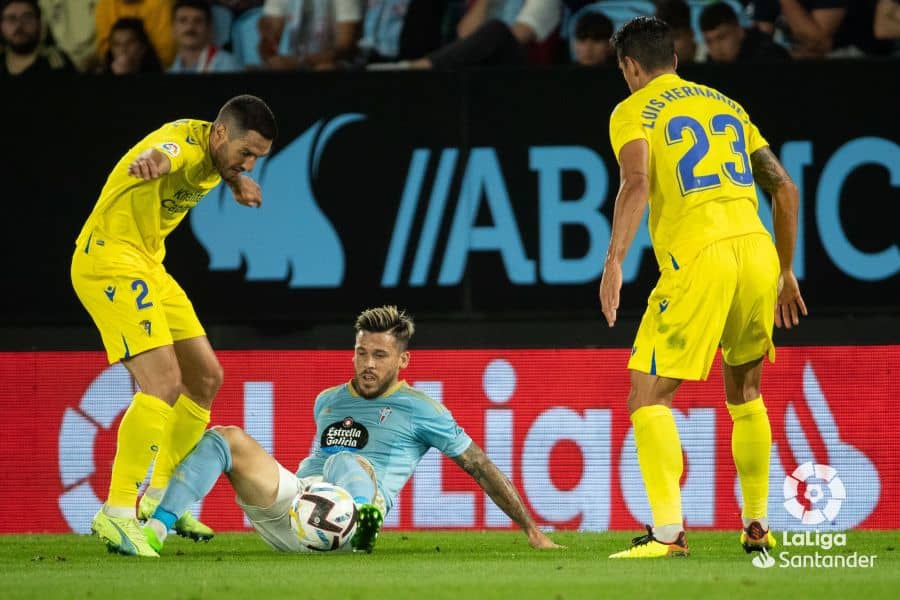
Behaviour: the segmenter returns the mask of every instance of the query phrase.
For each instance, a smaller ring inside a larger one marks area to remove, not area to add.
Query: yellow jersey
[[[165,255],[164,238],[183,220],[188,210],[194,206],[212,189],[220,183],[221,177],[213,163],[209,148],[210,121],[183,119],[165,125],[148,135],[125,154],[112,170],[101,192],[100,197],[75,243],[81,247],[94,231],[107,238],[127,243],[141,251],[149,259],[161,264]],[[129,175],[128,168],[137,156],[149,148],[153,148],[165,154],[171,163],[171,170],[157,179],[148,181]]]
[[[749,155],[768,144],[739,104],[713,88],[685,80],[673,73],[661,75],[617,105],[610,118],[610,138],[617,161],[624,145],[632,140],[645,139],[649,147],[650,211],[648,224],[651,240],[660,269],[675,268],[693,258],[701,249],[718,240],[753,233],[767,233],[758,216],[758,202]]]

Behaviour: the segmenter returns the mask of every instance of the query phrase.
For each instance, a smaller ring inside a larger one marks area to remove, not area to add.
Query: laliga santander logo
[[[846,498],[846,492],[844,486],[835,469],[827,465],[817,464],[806,462],[801,465],[789,476],[785,478],[783,487],[785,500],[784,507],[789,513],[806,525],[817,525],[827,521],[831,522],[835,520],[843,502]],[[803,496],[813,508],[822,501],[825,496],[822,483],[808,483],[812,479],[824,481],[830,494],[827,503],[823,509],[814,508],[808,509],[798,499],[801,483],[805,484],[806,489]]]
[[[754,567],[765,569],[769,568],[774,567],[776,562],[774,557],[773,557],[766,552],[760,552],[752,559],[752,563]]]

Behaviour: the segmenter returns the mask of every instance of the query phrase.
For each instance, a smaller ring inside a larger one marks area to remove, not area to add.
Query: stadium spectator
[[[756,25],[764,32],[771,35],[778,29],[784,30],[790,45],[792,55],[798,59],[823,58],[833,49],[836,35],[847,13],[848,0],[755,0],[751,5],[751,12]]]
[[[707,57],[710,62],[721,63],[738,63],[758,61],[780,62],[790,60],[790,56],[785,48],[775,43],[763,32],[755,28],[745,30],[740,26],[737,15],[731,6],[723,2],[718,2],[705,7],[700,15],[699,25],[707,47]]]
[[[894,45],[885,40],[878,39],[875,34],[873,26],[876,18],[878,0],[856,0],[848,3],[846,15],[834,37],[834,48],[828,55],[829,58],[858,58],[866,56],[889,55],[894,49]]]
[[[368,0],[363,26],[363,35],[359,43],[360,53],[355,62],[359,67],[369,64],[416,59],[441,47],[443,22],[447,7],[447,0]]]
[[[576,63],[585,66],[595,66],[606,64],[613,55],[613,50],[609,40],[613,33],[613,23],[606,15],[596,12],[588,12],[579,18],[575,26],[574,37],[574,59]]]
[[[104,65],[104,72],[119,75],[126,75],[144,73],[163,73],[163,68],[144,26],[144,22],[137,18],[122,18],[115,22],[109,34],[109,48],[105,56]]]
[[[449,70],[478,65],[514,65],[525,64],[527,57],[526,46],[531,43],[545,41],[558,25],[561,17],[561,5],[559,0],[524,0],[510,25],[499,18],[491,18],[469,33],[467,24],[458,31],[465,36],[419,59],[395,63],[389,68],[431,69]],[[470,10],[479,9],[481,0],[477,0]],[[496,16],[503,16],[498,11]]]
[[[2,45],[0,45],[0,78],[52,72],[74,72],[74,66],[62,51],[54,46],[41,43],[41,10],[36,0],[6,0],[0,4],[0,34],[2,34]]]
[[[236,17],[250,9],[259,7],[263,5],[263,0],[213,0],[213,4],[223,6],[229,9],[234,15]]]
[[[169,73],[197,73],[230,72],[242,70],[242,65],[233,55],[215,46],[212,40],[213,33],[212,10],[207,0],[176,0],[173,10],[173,33],[177,51],[175,60],[169,69]]]
[[[875,14],[873,29],[875,37],[880,40],[892,40],[896,45],[900,40],[900,1],[896,0],[879,0]]]
[[[697,45],[695,35],[691,25],[691,15],[690,8],[684,0],[660,0],[657,4],[656,16],[667,23],[671,28],[676,54],[679,64],[691,63],[697,61]]]
[[[175,44],[172,35],[172,9],[174,0],[97,0],[95,15],[96,25],[98,55],[106,56],[109,46],[112,27],[121,18],[135,18],[143,21],[143,28],[151,41],[157,55],[163,66],[170,65],[175,55]]]
[[[260,39],[259,52],[268,68],[277,70],[310,69],[318,70],[332,69],[353,58],[357,51],[357,44],[360,37],[363,12],[362,0],[266,0],[263,6],[263,15],[259,22]],[[287,39],[286,48],[282,54],[281,44],[285,35]]]
[[[56,44],[72,61],[77,69],[81,71],[90,71],[96,69],[99,63],[99,57],[97,53],[96,42],[95,10],[96,0],[84,0],[76,2],[69,0],[39,0],[43,21],[47,26]]]

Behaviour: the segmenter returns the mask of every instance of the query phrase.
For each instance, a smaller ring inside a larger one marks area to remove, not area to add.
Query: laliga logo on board
[[[807,525],[814,525],[827,521],[831,522],[836,518],[843,502],[846,498],[846,490],[835,469],[827,465],[815,464],[811,462],[806,462],[797,467],[793,473],[785,478],[783,488],[785,500],[784,506],[788,513]],[[808,483],[812,478],[824,481],[830,494],[827,503],[823,509],[814,508],[808,509],[798,500],[800,483],[805,483],[806,489],[803,496],[809,503],[812,508],[823,500],[825,496],[822,483]]]

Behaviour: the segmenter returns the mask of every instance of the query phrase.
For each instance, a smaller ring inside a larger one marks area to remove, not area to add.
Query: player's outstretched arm
[[[775,316],[775,322],[778,327],[790,328],[799,324],[799,315],[807,316],[807,309],[799,289],[799,285],[792,268],[797,232],[799,197],[798,189],[770,148],[766,146],[755,151],[751,156],[751,165],[755,182],[772,198],[773,212],[773,225],[775,232],[776,244],[781,270],[779,281],[779,292]]]
[[[649,199],[649,146],[646,140],[640,139],[630,141],[623,146],[619,154],[621,183],[615,202],[612,231],[599,291],[602,311],[610,327],[614,327],[622,283],[622,264],[637,232]]]
[[[556,544],[539,529],[530,515],[516,489],[511,482],[484,453],[474,442],[461,454],[452,459],[473,478],[501,510],[520,526],[527,536],[530,545],[536,549],[563,548]]]
[[[129,175],[142,179],[146,181],[156,179],[163,175],[167,174],[171,169],[171,163],[168,157],[163,153],[155,149],[150,148],[138,155],[128,168]]]

